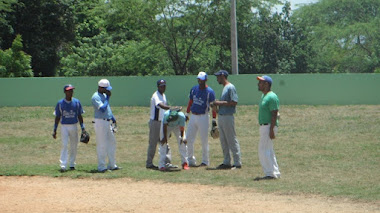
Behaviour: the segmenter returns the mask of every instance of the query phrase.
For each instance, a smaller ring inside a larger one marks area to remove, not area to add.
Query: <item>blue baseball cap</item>
[[[268,82],[268,83],[272,84],[272,80],[271,77],[270,77],[266,75],[260,77],[259,75],[257,78],[257,80],[262,81]]]
[[[226,70],[221,70],[213,74],[216,76],[223,75],[227,77],[229,74]]]
[[[163,79],[161,79],[157,81],[157,86],[162,86],[166,85],[166,81]]]
[[[64,86],[64,91],[68,91],[76,88],[72,85],[70,84],[68,84]]]

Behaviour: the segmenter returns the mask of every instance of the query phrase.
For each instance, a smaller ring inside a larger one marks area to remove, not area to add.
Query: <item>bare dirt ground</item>
[[[0,176],[0,212],[128,212],[245,212],[319,212],[342,212],[347,213],[358,212],[380,212],[380,203],[362,203],[339,199],[314,196],[262,194],[250,189],[198,185],[190,184],[174,184],[146,181],[136,181],[129,179],[110,179],[104,180],[39,177],[12,177]]]

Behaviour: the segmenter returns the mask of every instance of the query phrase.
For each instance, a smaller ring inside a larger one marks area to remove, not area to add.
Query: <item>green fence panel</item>
[[[62,77],[42,78],[0,78],[0,106],[55,106],[58,100],[64,97],[63,86],[69,83],[75,85],[74,97],[78,98],[84,106],[90,106],[93,93],[97,91],[97,82],[102,78],[106,78],[110,81],[113,88],[111,102],[111,106],[149,106],[152,93],[157,89],[156,85],[156,81],[162,78],[167,81],[166,95],[170,105],[178,105],[183,106],[187,105],[189,93],[191,87],[198,84],[195,76],[127,76],[123,77],[72,77],[66,78]],[[325,105],[380,104],[380,74],[288,74],[286,75],[274,74],[270,75],[273,80],[272,90],[278,94],[281,104],[290,105]],[[228,80],[235,85],[239,96],[239,104],[244,105],[248,105],[257,104],[262,93],[258,91],[256,78],[258,75],[244,75],[233,75],[229,76]],[[223,87],[217,83],[215,76],[210,75],[207,84],[215,90],[217,99],[219,98]]]

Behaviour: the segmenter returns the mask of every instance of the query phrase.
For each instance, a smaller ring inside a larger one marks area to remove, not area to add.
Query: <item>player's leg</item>
[[[223,116],[225,128],[224,129],[226,138],[227,146],[228,144],[228,149],[231,151],[235,166],[241,166],[241,154],[240,147],[239,143],[237,139],[235,128],[234,116],[233,115],[229,115],[227,116]],[[230,156],[230,153],[228,153],[228,156]]]
[[[69,162],[70,168],[75,168],[76,162],[75,164],[76,159],[78,143],[79,142],[78,131],[77,124],[73,124],[68,126],[69,130],[70,152],[70,160]]]
[[[107,149],[107,153],[109,162],[107,168],[112,170],[113,169],[117,168],[116,161],[116,141],[114,133],[112,130],[111,125],[112,124],[108,123],[108,131],[106,131]]]
[[[98,162],[98,171],[103,171],[107,169],[106,165],[107,145],[106,147],[107,143],[106,132],[109,131],[109,122],[105,121],[101,119],[95,119],[94,127],[96,135],[96,146]]]
[[[202,148],[202,164],[209,165],[209,144],[208,140],[209,128],[209,115],[207,114],[199,116],[198,123],[198,127]]]
[[[227,116],[219,116],[218,119],[219,134],[221,146],[224,158],[223,164],[229,166],[231,166],[231,161],[230,152],[227,140],[228,138],[226,130],[227,125],[229,125],[225,122],[227,122],[225,118]]]
[[[264,126],[260,126],[260,132],[259,153],[259,157],[265,176],[269,176],[277,178],[279,174],[277,162],[274,155],[273,146],[273,142],[270,138],[269,135],[270,128],[269,124]]]
[[[148,168],[153,166],[153,159],[155,155],[157,146],[157,144],[159,141],[160,134],[161,122],[160,121],[150,120],[149,123],[149,142],[147,152],[147,156],[146,167]]]
[[[68,159],[68,148],[69,132],[67,126],[68,125],[61,125],[61,134],[62,146],[60,156],[60,166],[62,171],[66,170],[66,167]]]
[[[196,115],[191,115],[188,125],[186,133],[187,145],[188,150],[187,157],[188,155],[189,166],[196,166],[196,159],[194,155],[194,143],[195,141],[198,128],[197,125],[197,118],[200,116]]]
[[[172,131],[174,133],[176,141],[177,141],[178,147],[179,152],[181,157],[181,165],[184,165],[182,164],[187,163],[188,165],[187,150],[187,145],[183,143],[181,143],[180,128],[180,127],[176,126],[178,127],[174,127]],[[184,134],[185,136],[185,131]]]

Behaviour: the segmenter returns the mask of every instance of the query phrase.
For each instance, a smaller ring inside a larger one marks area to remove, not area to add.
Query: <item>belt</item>
[[[204,115],[206,113],[194,113],[192,112],[193,115]]]
[[[264,126],[269,124],[267,123],[263,123],[265,124],[260,124],[260,126]]]

